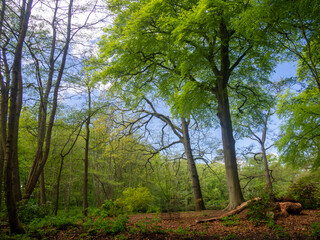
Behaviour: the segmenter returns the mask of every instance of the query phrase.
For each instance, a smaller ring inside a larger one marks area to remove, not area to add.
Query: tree
[[[33,1],[22,1],[20,20],[20,29],[17,44],[15,48],[14,57],[12,68],[12,82],[10,88],[10,105],[8,113],[8,120],[5,158],[5,175],[4,182],[8,215],[9,219],[10,229],[12,233],[23,233],[24,230],[19,222],[17,214],[16,199],[14,195],[13,185],[14,186],[13,180],[14,168],[17,168],[17,163],[15,166],[18,154],[18,147],[19,119],[22,103],[22,77],[21,72],[22,52],[25,36],[26,38],[27,29]],[[2,5],[4,8],[5,4]]]
[[[320,29],[319,25],[320,21],[319,12],[320,14],[319,6],[317,2],[310,0],[301,0],[293,2],[287,0],[275,1],[266,0],[261,3],[260,11],[265,13],[260,16],[260,19],[270,25],[269,33],[276,42],[285,50],[285,54],[294,60],[298,60],[298,78],[302,81],[306,80],[311,84],[320,90],[320,78],[319,67],[320,61],[319,54],[317,50],[320,45],[319,37]],[[272,18],[270,18],[270,13],[272,13]]]
[[[317,153],[318,131],[318,114],[317,109],[319,90],[320,90],[319,71],[320,58],[317,50],[320,45],[319,38],[320,28],[319,7],[317,2],[313,1],[298,1],[292,2],[284,0],[275,2],[271,1],[264,1],[259,10],[266,12],[258,18],[271,26],[269,32],[272,40],[281,47],[283,51],[289,59],[298,62],[296,83],[297,79],[301,85],[295,88],[300,88],[297,93],[293,88],[281,97],[278,112],[284,123],[281,128],[281,138],[278,144],[281,155],[283,161],[292,163],[297,166],[306,165],[315,167],[319,166],[319,158]],[[274,24],[275,19],[277,19],[278,24]],[[270,11],[274,17],[270,18]]]
[[[29,85],[31,89],[29,94],[37,94],[38,98],[34,100],[31,104],[36,105],[38,109],[37,148],[33,157],[34,161],[30,171],[24,194],[24,198],[29,199],[32,192],[40,176],[43,176],[43,169],[50,153],[50,148],[53,128],[59,105],[61,99],[62,87],[67,84],[72,86],[72,82],[80,79],[76,77],[83,67],[81,59],[85,57],[88,46],[87,40],[82,33],[94,29],[96,24],[103,20],[104,15],[99,19],[92,17],[94,11],[98,9],[99,5],[99,0],[87,1],[86,6],[79,2],[74,2],[73,0],[63,1],[56,0],[46,2],[40,5],[38,9],[40,15],[34,16],[33,33],[29,34],[28,51],[30,55],[30,64],[31,71],[26,73],[30,78]],[[43,190],[41,195],[45,196]]]
[[[115,83],[127,87],[133,86],[141,91],[150,85],[156,84],[162,87],[175,82],[185,80],[180,91],[175,93],[175,100],[176,106],[188,106],[193,108],[175,109],[181,114],[183,110],[188,111],[195,109],[205,102],[200,100],[205,96],[209,98],[217,114],[221,128],[230,204],[228,208],[234,208],[243,201],[238,175],[229,100],[228,87],[232,79],[242,80],[249,69],[258,75],[257,69],[261,72],[270,71],[270,65],[265,64],[270,54],[265,54],[266,48],[253,44],[254,40],[247,37],[235,28],[235,23],[239,21],[240,16],[250,9],[250,4],[241,1],[233,2],[216,1],[184,2],[148,1],[141,4],[116,1],[117,3],[109,2],[116,16],[114,23],[100,43],[100,63],[108,66],[101,71],[100,77],[112,76]]]
[[[274,194],[267,156],[267,150],[273,146],[273,144],[266,146],[270,133],[270,124],[272,116],[276,113],[275,107],[277,103],[279,96],[281,90],[285,84],[285,81],[280,81],[276,83],[271,82],[263,88],[260,86],[237,88],[237,95],[241,96],[238,100],[242,98],[240,101],[244,101],[241,106],[234,110],[234,116],[236,120],[236,130],[240,137],[248,138],[258,143],[260,148],[260,152],[254,153],[254,160],[263,162],[265,174],[264,174],[267,185],[267,191],[272,199],[274,198]],[[246,104],[245,102],[250,102]]]
[[[144,98],[144,99],[151,109],[151,111],[144,109],[139,111],[148,114],[142,117],[144,118],[149,115],[153,116],[159,119],[167,125],[178,138],[181,143],[183,144],[185,153],[187,159],[190,176],[192,183],[192,187],[193,191],[194,199],[195,210],[198,211],[205,210],[205,206],[201,190],[200,183],[197,170],[193,152],[191,145],[191,141],[189,132],[190,118],[180,117],[181,128],[175,124],[169,117],[157,112],[153,104],[148,99]],[[161,150],[163,150],[168,147],[170,147],[178,142],[173,142],[173,143],[163,147]],[[166,126],[162,128],[163,132]],[[156,152],[160,152],[159,150]]]
[[[85,143],[84,164],[84,178],[83,199],[83,210],[82,210],[84,215],[87,216],[88,200],[88,176],[89,158],[89,154],[90,134],[90,127],[92,114],[92,101],[91,97],[92,91],[92,87],[90,81],[88,81],[85,83],[87,90],[87,105],[88,109],[87,110],[87,114],[85,122],[86,135],[84,139],[85,139]]]
[[[55,117],[58,101],[58,94],[60,85],[65,67],[68,50],[71,37],[71,24],[72,10],[73,0],[70,0],[68,7],[68,16],[66,36],[66,41],[62,53],[62,59],[54,89],[53,98],[52,108],[49,121],[47,123],[47,119],[48,99],[51,89],[53,82],[55,61],[56,39],[56,17],[58,9],[58,1],[56,1],[52,23],[53,36],[52,38],[50,58],[50,70],[48,75],[48,79],[47,86],[45,92],[40,87],[40,97],[41,97],[39,109],[38,137],[37,141],[38,143],[36,152],[34,157],[34,161],[31,169],[29,175],[27,183],[25,189],[25,194],[24,198],[29,199],[30,196],[40,176],[43,172],[43,169],[48,157],[50,149],[51,135]],[[42,86],[41,78],[39,77],[39,85]]]
[[[281,126],[281,139],[276,143],[281,153],[281,160],[294,166],[307,167],[316,169],[320,166],[319,143],[319,128],[320,124],[319,111],[319,96],[318,88],[314,87],[303,91],[300,93],[289,92],[289,91],[281,96],[278,108],[278,114],[286,123]]]

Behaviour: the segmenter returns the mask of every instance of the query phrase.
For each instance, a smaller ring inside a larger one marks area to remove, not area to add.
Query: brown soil
[[[276,220],[276,226],[272,228],[268,227],[266,223],[256,226],[251,222],[246,219],[246,209],[239,214],[240,220],[238,224],[234,226],[225,226],[224,221],[218,221],[202,223],[196,223],[196,220],[217,217],[226,212],[221,211],[207,210],[208,211],[196,212],[169,213],[153,214],[138,214],[129,216],[130,221],[129,232],[119,234],[121,235],[106,236],[98,235],[90,236],[87,234],[80,234],[84,231],[80,228],[74,228],[64,231],[60,231],[54,236],[49,236],[49,239],[139,239],[148,239],[152,240],[157,239],[320,239],[315,233],[312,223],[320,223],[320,210],[303,210],[300,215],[290,215]],[[318,224],[318,235],[320,230]]]

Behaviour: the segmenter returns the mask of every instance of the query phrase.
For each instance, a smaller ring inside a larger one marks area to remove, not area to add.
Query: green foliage
[[[29,223],[37,219],[39,219],[43,218],[49,214],[50,213],[51,205],[49,204],[43,205],[39,205],[37,204],[33,201],[32,200],[28,201],[24,200],[26,201],[21,201],[18,208],[18,213],[20,221],[21,221],[24,223]]]
[[[290,186],[288,193],[289,197],[290,197],[296,200],[300,203],[302,204],[303,208],[308,209],[316,209],[320,207],[320,192],[319,183],[318,183],[307,181],[307,177],[301,177],[295,182]]]
[[[106,234],[114,234],[118,233],[123,232],[127,229],[127,224],[129,223],[129,219],[128,216],[124,215],[120,215],[113,220],[114,221],[101,217],[96,218],[98,219],[93,220],[89,219],[88,221],[84,223],[84,227],[88,230],[89,235],[95,235],[99,233]]]
[[[120,215],[121,213],[122,212],[120,207],[112,201],[110,200],[106,200],[99,209],[97,209],[94,211],[93,211],[91,215],[94,216],[98,216],[103,218],[104,217],[114,217]]]
[[[140,233],[144,234],[157,233],[164,233],[164,231],[161,226],[160,227],[157,223],[161,220],[157,214],[155,217],[150,219],[151,218],[146,217],[145,219],[141,220],[140,220],[136,223],[135,223],[134,227],[131,227],[130,232],[133,233]]]
[[[240,219],[239,215],[233,215],[231,216],[226,216],[221,219],[223,224],[223,225],[228,226],[235,226],[239,225],[240,221]]]
[[[123,195],[119,198],[114,201],[114,205],[115,205],[120,208],[124,212],[128,213],[147,212],[147,211],[153,200],[153,197],[150,192],[146,187],[141,187],[135,188],[129,187],[123,191]]]
[[[282,96],[278,105],[278,113],[283,120],[284,118],[283,124],[281,127],[281,139],[276,143],[281,153],[281,159],[283,162],[292,164],[293,166],[300,167],[310,166],[316,169],[320,166],[320,158],[318,146],[320,142],[320,122],[319,113],[320,115],[319,104],[320,98],[319,89],[315,87],[311,87],[299,93],[292,93],[288,92]]]
[[[248,202],[248,207],[249,211],[247,213],[247,218],[251,221],[257,226],[262,224],[263,223],[273,223],[273,214],[274,206],[271,201],[269,194],[266,193],[259,197],[261,199],[253,200],[249,203]]]
[[[273,221],[269,221],[268,225],[269,229],[270,227],[278,237],[279,238],[286,239],[289,235],[289,233],[284,229],[282,225],[277,224]]]
[[[28,224],[28,235],[35,237],[38,236],[42,236],[56,233],[58,229],[59,230],[65,230],[71,227],[76,226],[76,222],[78,218],[78,216],[71,216],[67,214],[62,214],[58,216],[47,216],[41,219],[34,219],[34,221]]]
[[[320,222],[315,222],[311,224],[312,230],[312,232],[313,236],[318,237],[320,237]]]
[[[222,239],[227,240],[238,239],[237,235],[234,233],[230,233],[227,235],[222,237]]]

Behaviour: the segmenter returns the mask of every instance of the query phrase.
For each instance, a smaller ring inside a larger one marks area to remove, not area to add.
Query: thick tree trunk
[[[188,127],[188,122],[184,119],[186,118],[181,118],[182,124],[183,141],[184,147],[186,153],[188,165],[189,170],[192,182],[192,186],[194,199],[195,209],[197,211],[205,210],[205,206],[202,195],[199,178],[198,175],[195,162],[193,156],[191,147],[189,134]]]
[[[233,133],[230,113],[229,109],[229,105],[227,93],[227,89],[226,88],[221,91],[217,93],[218,103],[218,115],[220,122],[221,129],[222,135],[223,147],[225,166],[226,171],[227,181],[229,196],[229,204],[227,209],[233,209],[240,205],[244,200],[241,189],[240,184],[238,173],[236,157],[235,148],[235,142],[233,137]]]
[[[220,123],[222,136],[224,157],[227,181],[229,196],[229,204],[227,209],[234,209],[244,201],[240,185],[237,166],[235,147],[235,141],[233,137],[232,121],[231,120],[230,109],[227,86],[232,68],[230,68],[229,50],[229,46],[230,34],[227,29],[223,21],[222,21],[220,25],[220,32],[219,32],[221,40],[220,51],[220,55],[221,67],[220,71],[216,73],[216,85],[214,91],[217,101],[218,107],[218,111],[217,115],[219,119]]]

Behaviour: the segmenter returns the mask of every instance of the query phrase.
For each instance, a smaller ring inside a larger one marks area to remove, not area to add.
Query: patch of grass
[[[240,221],[240,217],[237,215],[233,215],[231,216],[226,216],[221,219],[223,224],[223,225],[228,226],[235,226],[239,225]]]
[[[271,197],[266,194],[263,196],[258,200],[250,202],[248,205],[249,210],[247,214],[247,218],[257,226],[262,224],[263,223],[267,223],[271,221],[273,221],[271,213],[274,207],[271,203],[270,198]]]
[[[123,232],[127,230],[127,225],[129,222],[129,217],[125,215],[121,215],[116,218],[113,221],[108,219],[102,218],[98,218],[94,221],[90,219],[86,222],[83,224],[89,235],[93,236],[98,234],[115,234]]]
[[[41,219],[36,218],[29,224],[28,224],[26,229],[27,231],[27,236],[33,237],[44,236],[52,234],[54,234],[59,230],[66,230],[77,225],[75,224],[77,217],[71,217],[63,215],[58,215],[60,216],[47,216]]]
[[[140,233],[144,234],[155,233],[162,233],[166,232],[162,229],[162,227],[156,224],[160,221],[160,219],[157,214],[154,218],[150,218],[152,219],[146,217],[146,218],[137,222],[130,230],[131,233]]]
[[[311,224],[312,230],[312,235],[316,237],[320,237],[320,222],[315,222]]]
[[[227,235],[222,237],[222,239],[227,240],[237,239],[237,235],[234,233],[230,233]]]

